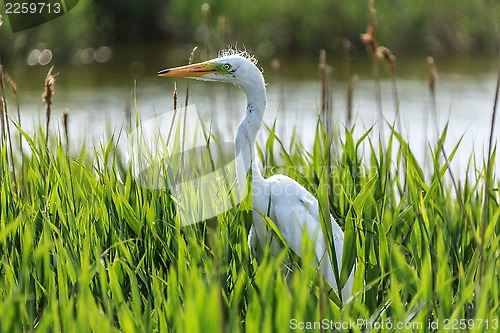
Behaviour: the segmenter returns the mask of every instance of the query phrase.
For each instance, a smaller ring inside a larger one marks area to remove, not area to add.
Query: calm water
[[[70,109],[70,128],[73,147],[77,147],[86,139],[98,136],[104,132],[106,127],[119,128],[124,122],[124,114],[126,109],[135,111],[133,96],[134,79],[136,79],[136,101],[141,119],[146,120],[171,110],[174,79],[155,77],[156,70],[183,64],[183,60],[161,61],[157,55],[154,61],[148,62],[146,55],[120,62],[77,66],[58,66],[54,71],[59,72],[54,99],[53,127],[60,127],[60,118],[63,108]],[[440,76],[437,84],[438,128],[442,128],[449,121],[448,145],[450,150],[463,134],[463,141],[453,165],[460,172],[464,170],[472,151],[480,158],[486,147],[493,103],[497,68],[496,57],[483,58],[435,59]],[[313,59],[283,62],[281,75],[271,69],[267,62],[261,62],[268,85],[268,108],[264,120],[270,125],[276,118],[279,135],[286,144],[294,127],[308,148],[313,139],[320,102],[319,85],[316,65]],[[400,102],[399,108],[405,137],[409,139],[419,159],[423,160],[425,143],[434,140],[435,123],[429,115],[431,103],[427,86],[425,56],[421,59],[401,60],[398,64],[398,90]],[[232,141],[237,125],[244,114],[245,98],[242,91],[231,85],[191,81],[189,102],[195,106],[202,119],[213,128],[224,141]],[[348,66],[342,60],[333,64],[332,87],[333,118],[341,128],[346,122],[346,79],[353,74],[359,75],[354,94],[354,116],[358,134],[376,123],[378,119],[374,85],[366,60],[356,60]],[[17,82],[20,95],[23,126],[29,130],[44,119],[44,106],[41,100],[42,88],[47,66],[18,66],[9,71]],[[391,84],[381,63],[383,112],[386,119],[393,121],[395,110]],[[186,80],[177,79],[179,104],[184,104]],[[263,130],[260,135],[262,141],[267,135]]]

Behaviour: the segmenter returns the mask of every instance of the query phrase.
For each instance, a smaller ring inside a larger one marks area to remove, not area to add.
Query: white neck
[[[259,71],[259,75],[254,76],[253,80],[241,85],[247,97],[247,102],[246,115],[239,125],[235,139],[237,160],[237,177],[239,186],[242,188],[246,181],[250,168],[252,171],[252,184],[263,179],[262,175],[257,166],[256,159],[256,153],[255,146],[257,134],[261,126],[266,105],[266,93],[264,80]]]

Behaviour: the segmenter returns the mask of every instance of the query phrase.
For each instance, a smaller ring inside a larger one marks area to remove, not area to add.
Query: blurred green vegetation
[[[3,15],[4,23],[0,28],[1,57],[15,63],[26,56],[34,48],[45,46],[53,50],[55,59],[69,59],[74,49],[95,48],[104,45],[126,45],[157,43],[162,46],[197,45],[206,49],[211,53],[230,44],[245,46],[261,58],[299,54],[317,54],[318,49],[325,49],[330,53],[365,52],[358,35],[366,30],[368,1],[324,0],[297,1],[281,0],[270,1],[264,0],[243,1],[233,0],[168,0],[122,1],[80,0],[79,4],[68,13],[49,23],[15,34],[10,31],[7,15]],[[500,2],[496,0],[428,0],[412,1],[378,0],[374,3],[377,10],[377,37],[379,43],[390,48],[396,55],[409,54],[455,55],[460,54],[494,53],[498,50],[500,32]]]
[[[272,1],[258,0],[243,3],[237,0],[210,0],[210,12],[207,18],[201,9],[204,0],[187,1],[183,0],[170,0],[167,20],[172,37],[179,41],[196,39],[204,41],[205,26],[211,29],[220,42],[238,42],[250,45],[263,55],[273,52],[292,53],[315,53],[322,48],[335,52],[342,52],[347,40],[358,49],[364,49],[358,35],[366,30],[368,1],[324,0],[297,1],[279,0]],[[377,34],[380,43],[385,45],[397,53],[430,53],[446,55],[457,53],[480,52],[494,52],[498,49],[500,13],[500,2],[493,0],[448,0],[436,1],[428,0],[412,1],[378,0],[375,4],[378,19]],[[228,36],[221,35],[221,24],[227,20]]]

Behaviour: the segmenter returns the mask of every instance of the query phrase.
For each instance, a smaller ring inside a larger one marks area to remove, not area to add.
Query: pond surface
[[[478,157],[482,157],[487,145],[497,72],[497,58],[493,56],[446,59],[435,59],[439,75],[437,83],[437,125],[431,112],[431,102],[427,81],[427,67],[425,58],[397,60],[397,90],[399,98],[399,109],[404,135],[410,142],[418,158],[422,161],[427,141],[435,142],[436,125],[440,132],[449,121],[449,131],[446,148],[450,150],[463,135],[463,141],[453,165],[460,173],[464,171],[472,151]],[[156,72],[161,69],[185,64],[183,60],[161,60],[167,58],[157,54],[153,58],[143,53],[132,54],[109,63],[84,65],[56,66],[55,72],[59,72],[55,89],[52,122],[53,128],[61,128],[60,117],[63,109],[68,107],[70,114],[70,134],[72,146],[76,147],[105,132],[107,128],[120,128],[125,122],[126,110],[131,111],[134,117],[136,104],[140,118],[144,121],[172,110],[172,93],[175,79],[156,77]],[[268,86],[268,105],[264,121],[271,125],[275,118],[279,136],[286,145],[294,128],[308,148],[312,142],[321,102],[317,65],[314,58],[289,60],[281,63],[281,73],[271,70],[270,61],[260,61]],[[333,119],[338,128],[342,129],[346,123],[347,80],[354,73],[359,76],[354,89],[353,114],[358,136],[375,124],[373,135],[377,136],[380,129],[374,82],[368,59],[356,59],[348,64],[343,60],[333,61],[331,84]],[[232,142],[238,124],[245,111],[245,96],[240,89],[227,84],[190,81],[189,104],[194,105],[201,118],[216,132],[220,140]],[[45,106],[42,102],[43,82],[48,66],[18,65],[10,70],[6,67],[18,85],[23,126],[29,133],[36,125],[44,123]],[[384,65],[380,63],[382,110],[385,118],[392,123],[396,114],[392,84]],[[177,78],[178,105],[184,105],[187,80]],[[8,94],[8,101],[12,112],[14,99]],[[266,131],[261,131],[260,140],[266,139]],[[389,129],[385,126],[383,135],[387,136]]]

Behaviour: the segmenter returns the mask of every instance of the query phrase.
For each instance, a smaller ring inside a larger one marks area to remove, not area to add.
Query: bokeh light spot
[[[37,49],[33,49],[29,54],[27,58],[27,64],[31,66],[37,65],[38,63],[41,52],[41,51]]]
[[[40,53],[38,59],[38,63],[43,66],[49,64],[51,61],[53,56],[51,50],[47,49],[45,49],[41,52]]]
[[[109,61],[111,59],[112,53],[111,49],[109,47],[105,46],[100,46],[102,47],[97,48],[95,52],[95,60],[100,63],[104,63]]]

